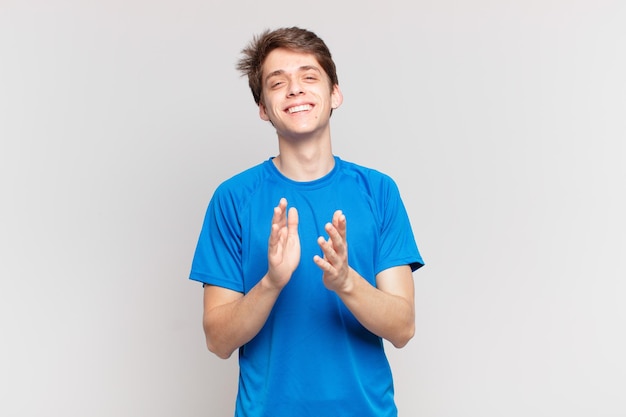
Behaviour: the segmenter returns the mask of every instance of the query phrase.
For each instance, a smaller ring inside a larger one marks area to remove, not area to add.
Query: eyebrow
[[[321,74],[321,70],[318,67],[310,65],[305,65],[298,68],[299,73],[300,72],[305,72],[311,70],[313,70]],[[264,82],[266,82],[272,77],[281,75],[285,74],[285,71],[281,69],[282,70],[277,70],[270,73],[265,77]]]

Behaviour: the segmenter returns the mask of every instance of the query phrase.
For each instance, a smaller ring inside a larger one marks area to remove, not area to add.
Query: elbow
[[[399,349],[405,347],[408,343],[414,336],[415,332],[415,325],[414,324],[405,327],[402,332],[398,334],[394,340],[390,340],[394,347]]]
[[[219,343],[219,338],[211,334],[210,328],[205,321],[204,326],[205,338],[207,349],[221,359],[227,359],[231,356],[234,351],[233,349],[229,349],[224,343]]]
[[[221,344],[217,343],[207,334],[206,337],[206,345],[209,351],[214,354],[221,359],[227,359],[231,356],[234,351]]]
[[[234,351],[221,348],[215,344],[211,343],[207,338],[207,347],[210,352],[214,354],[221,359],[229,359],[233,352]]]

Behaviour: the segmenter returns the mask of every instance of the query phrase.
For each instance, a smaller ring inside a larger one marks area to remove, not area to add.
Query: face
[[[322,134],[329,131],[329,119],[331,110],[339,107],[342,101],[342,95],[338,86],[330,87],[329,78],[313,55],[280,48],[272,51],[264,61],[262,74],[263,92],[259,108],[260,116],[263,120],[272,122],[279,136],[284,138],[308,135]]]

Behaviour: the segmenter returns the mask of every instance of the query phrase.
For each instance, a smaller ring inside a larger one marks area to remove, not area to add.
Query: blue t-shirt
[[[394,266],[410,265],[413,271],[423,265],[405,208],[393,179],[379,172],[335,158],[335,167],[326,176],[311,182],[296,182],[283,176],[270,159],[223,182],[214,193],[207,211],[192,264],[190,279],[246,293],[267,273],[267,250],[273,212],[281,197],[286,197],[289,206],[298,208],[301,261],[289,282],[283,289],[261,331],[239,350],[240,376],[235,415],[239,417],[293,417],[320,416],[391,417],[396,415],[391,371],[384,351],[382,339],[365,329],[355,318],[335,293],[326,289],[322,281],[322,272],[313,261],[313,255],[323,255],[316,241],[319,236],[327,237],[324,226],[339,208],[345,213],[347,225],[348,260],[351,267],[373,285],[379,272]]]

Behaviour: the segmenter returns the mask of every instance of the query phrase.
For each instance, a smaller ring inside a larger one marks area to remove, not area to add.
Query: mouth
[[[308,104],[302,104],[304,105],[300,105],[288,108],[287,111],[290,114],[311,110],[313,107],[312,105]]]

